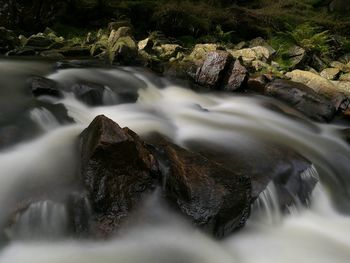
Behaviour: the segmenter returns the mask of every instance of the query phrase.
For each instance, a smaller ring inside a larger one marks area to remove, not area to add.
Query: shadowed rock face
[[[178,209],[185,215],[191,218],[197,225],[219,237],[223,237],[238,228],[243,226],[249,215],[251,198],[251,190],[250,179],[242,174],[238,173],[208,159],[200,154],[186,150],[164,140],[160,139],[156,144],[155,151],[158,158],[162,163],[162,167],[166,167],[164,187],[164,194],[167,200],[171,202],[174,207]]]

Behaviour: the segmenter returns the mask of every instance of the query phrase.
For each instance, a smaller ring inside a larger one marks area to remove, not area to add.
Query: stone
[[[330,66],[334,68],[336,68],[343,72],[348,73],[350,73],[350,67],[345,64],[342,63],[338,61],[334,61],[330,63]]]
[[[341,71],[337,68],[327,68],[323,70],[320,74],[320,76],[329,80],[334,80],[338,78],[340,74]]]
[[[224,166],[210,160],[200,154],[189,151],[170,143],[163,139],[159,139],[153,144],[155,155],[159,160],[163,160],[160,167],[168,167],[166,171],[166,179],[164,189],[164,193],[165,197],[175,209],[179,210],[198,226],[204,230],[220,238],[226,236],[244,225],[250,213],[251,191],[250,179],[243,174],[228,169]]]
[[[265,86],[271,81],[263,74],[261,74],[257,76],[250,76],[247,82],[247,89],[250,90],[263,94],[265,91]]]
[[[33,35],[29,37],[27,41],[26,46],[36,48],[42,49],[43,48],[49,48],[54,42],[52,39],[41,33],[35,35]]]
[[[32,93],[35,97],[44,96],[62,97],[62,94],[60,90],[59,91],[59,86],[57,82],[53,80],[39,76],[32,76],[34,77],[30,77],[27,81],[29,84],[31,88]]]
[[[152,52],[152,47],[153,49],[154,44],[153,40],[151,38],[147,38],[138,42],[138,49],[141,50],[145,51],[149,53],[150,52]]]
[[[191,148],[199,152],[210,160],[219,164],[239,175],[243,175],[250,178],[252,187],[251,196],[253,202],[260,197],[262,193],[268,193],[270,185],[274,184],[280,208],[288,211],[289,206],[303,204],[308,205],[312,191],[318,181],[317,174],[313,168],[311,162],[295,151],[289,148],[269,142],[263,143],[262,141],[258,146],[251,150],[233,149],[227,152],[223,149],[215,149],[202,144],[196,145],[190,144]],[[309,125],[313,128],[317,129],[316,125],[314,126],[310,121]]]
[[[225,51],[221,51],[213,51],[208,53],[207,57],[204,62],[204,63],[198,70],[196,77],[196,82],[201,85],[210,88],[217,88],[223,83],[220,83],[226,74],[225,70],[226,71],[232,60],[231,55]]]
[[[80,134],[81,172],[81,177],[87,190],[89,199],[94,213],[95,231],[102,236],[108,236],[114,232],[129,213],[139,205],[143,198],[153,192],[155,188],[159,183],[158,170],[157,164],[153,156],[145,147],[145,145],[136,134],[127,128],[121,128],[115,122],[102,115],[96,117],[90,125]]]
[[[260,60],[265,62],[269,60],[272,54],[270,52],[268,48],[261,46],[257,46],[252,48],[248,48],[237,50],[228,50],[233,57],[236,58],[242,57],[243,61],[249,63],[250,63],[255,60]]]
[[[329,99],[333,102],[337,111],[344,102],[345,104],[348,100],[337,87],[330,81],[318,75],[308,71],[295,70],[285,75],[293,81],[305,84],[312,89],[317,93]]]
[[[80,83],[74,84],[71,88],[72,91],[76,97],[76,98],[90,106],[96,106],[103,105],[103,100],[105,88],[104,85],[86,82],[84,83]]]
[[[180,45],[176,44],[163,44],[159,46],[154,48],[160,59],[164,60],[168,60],[171,58],[176,57],[181,50],[183,50],[183,49]]]
[[[340,62],[344,64],[346,64],[350,63],[350,53],[347,53],[343,55],[337,60]]]
[[[190,55],[189,56],[189,60],[193,61],[196,65],[200,65],[206,58],[209,52],[215,51],[219,49],[219,46],[216,44],[197,44],[193,49]]]
[[[350,73],[345,73],[347,74],[342,74],[339,79],[341,81],[350,81]]]
[[[248,43],[250,43],[249,47],[251,48],[253,47],[262,46],[268,49],[271,55],[277,54],[276,53],[277,51],[267,43],[267,41],[261,37],[256,37],[258,38],[253,39]]]
[[[286,57],[290,62],[290,68],[292,69],[296,68],[300,66],[305,62],[307,56],[305,49],[299,46],[292,46],[286,53]]]
[[[229,91],[236,91],[242,89],[246,87],[249,76],[249,73],[247,69],[242,65],[243,63],[240,59],[235,59],[237,60],[233,63],[232,70],[231,68],[228,72],[229,76],[227,83],[224,87],[224,90]]]
[[[264,93],[265,95],[273,97],[282,101],[286,103],[297,110],[301,112],[308,117],[314,120],[324,122],[328,122],[332,120],[336,112],[335,107],[331,101],[320,95],[310,88],[304,84],[286,80],[279,79],[272,82],[266,85]]]

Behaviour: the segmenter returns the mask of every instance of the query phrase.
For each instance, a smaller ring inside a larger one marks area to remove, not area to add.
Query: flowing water
[[[81,68],[55,69],[51,63],[0,60],[0,226],[7,228],[0,254],[0,263],[83,263],[186,262],[194,263],[215,262],[260,263],[301,262],[350,263],[350,147],[340,135],[341,126],[313,123],[283,104],[268,98],[224,93],[218,94],[194,91],[153,75],[145,70],[134,68]],[[195,229],[182,219],[170,211],[154,196],[144,204],[145,222],[139,222],[123,233],[108,241],[97,241],[73,238],[69,233],[68,220],[68,208],[64,204],[67,197],[81,190],[76,180],[77,166],[76,141],[79,134],[99,114],[104,114],[122,126],[127,126],[144,138],[155,132],[165,135],[179,145],[189,148],[199,143],[214,151],[251,156],[249,161],[262,164],[269,169],[268,158],[263,149],[267,142],[286,146],[303,155],[312,162],[313,166],[302,174],[302,178],[320,178],[307,207],[296,204],[284,215],[279,209],[275,186],[270,184],[253,206],[253,214],[246,227],[237,233],[223,240],[215,240]],[[32,75],[41,75],[58,82],[64,91],[63,98],[41,97],[35,100],[25,80]],[[88,83],[98,85],[103,91],[97,104],[92,106],[90,99],[80,98],[73,94],[74,85]],[[11,214],[17,206],[19,212],[13,219]],[[17,203],[30,198],[30,205]],[[7,225],[10,217],[13,227]]]

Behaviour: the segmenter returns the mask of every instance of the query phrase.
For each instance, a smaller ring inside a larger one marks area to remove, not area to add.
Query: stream
[[[350,147],[341,135],[341,130],[347,127],[337,124],[320,124],[311,121],[281,102],[263,96],[201,91],[193,91],[183,83],[167,80],[141,68],[110,68],[94,67],[76,62],[69,65],[45,62],[0,59],[0,227],[5,228],[5,237],[0,236],[0,263],[134,263],[138,262],[199,263],[214,262],[227,263],[305,263],[348,263],[350,258]],[[249,155],[251,161],[269,170],[268,156],[264,153],[264,145],[271,143],[282,145],[294,150],[312,162],[313,166],[303,176],[319,179],[307,206],[300,205],[297,200],[284,215],[277,204],[274,186],[270,185],[253,205],[251,217],[244,228],[222,240],[216,240],[196,229],[184,219],[170,210],[154,195],[147,200],[141,209],[145,219],[137,223],[110,240],[102,241],[73,237],[67,229],[68,222],[67,209],[61,200],[73,193],[79,194],[80,187],[76,182],[78,163],[76,148],[77,137],[91,122],[95,117],[102,114],[113,120],[122,127],[128,127],[144,138],[155,132],[164,135],[180,146],[193,150],[203,147],[212,151],[232,154]],[[27,79],[33,75],[46,77],[57,82],[62,89],[62,96],[47,96],[33,97]],[[35,201],[16,221],[12,227],[8,227],[8,220],[18,203],[35,195],[40,199],[42,189],[50,193],[50,200]],[[88,85],[94,85],[103,92],[89,97],[76,95]]]

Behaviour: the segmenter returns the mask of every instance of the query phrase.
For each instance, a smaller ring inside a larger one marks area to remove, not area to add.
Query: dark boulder
[[[228,68],[233,58],[228,52],[220,50],[209,52],[203,64],[198,70],[196,78],[196,82],[201,85],[206,87],[216,89],[214,88],[219,88],[222,83],[223,78],[225,78]]]
[[[33,76],[27,80],[31,88],[32,94],[36,97],[43,96],[43,95],[47,96],[58,97],[62,97],[62,93],[59,89],[59,84],[55,81],[44,77],[38,76]]]
[[[232,65],[230,71],[229,69],[228,75],[229,75],[227,83],[224,87],[225,90],[230,91],[234,91],[239,90],[245,87],[246,87],[249,76],[248,70],[242,65],[244,63],[240,60],[242,59],[237,59]]]
[[[250,179],[244,175],[208,159],[200,154],[189,151],[179,147],[162,139],[158,139],[154,146],[155,155],[165,169],[163,176],[165,173],[164,192],[165,198],[169,201],[175,209],[178,209],[198,226],[213,234],[217,237],[223,237],[244,225],[250,213],[251,189]]]
[[[71,89],[77,98],[87,104],[92,106],[103,105],[103,98],[105,90],[105,89],[104,85],[92,83],[77,83],[72,86]]]
[[[217,50],[215,51],[209,52],[201,67],[198,68],[196,75],[196,82],[200,85],[211,89],[231,91],[235,91],[243,88],[246,86],[249,74],[246,68],[242,64],[241,59],[237,59],[235,60],[229,52],[221,50]]]
[[[315,186],[318,181],[317,177],[317,173],[314,169],[311,162],[293,150],[285,147],[268,143],[262,143],[253,150],[241,150],[225,152],[224,150],[218,151],[211,147],[209,148],[202,145],[192,145],[196,150],[200,152],[209,159],[218,163],[237,174],[243,174],[251,179],[252,189],[251,197],[254,202],[264,191],[268,191],[267,187],[273,183],[275,187],[280,208],[283,210],[293,205],[308,204],[310,196]]]
[[[317,121],[328,121],[332,120],[336,112],[336,109],[331,101],[316,92],[307,86],[303,84],[287,80],[276,80],[266,85],[265,91],[265,95],[271,96],[284,102],[288,104],[310,118]]]
[[[87,189],[92,208],[95,215],[96,231],[104,236],[113,233],[132,209],[139,205],[144,196],[152,192],[158,183],[158,177],[156,161],[151,153],[146,149],[144,144],[137,135],[127,128],[121,128],[111,120],[103,116],[97,116],[87,129],[83,131],[80,137],[81,153],[82,162],[81,165],[81,176]]]
[[[265,90],[265,86],[271,81],[264,75],[260,75],[256,76],[250,76],[247,82],[247,86],[248,90],[255,91],[255,92],[263,94]]]

